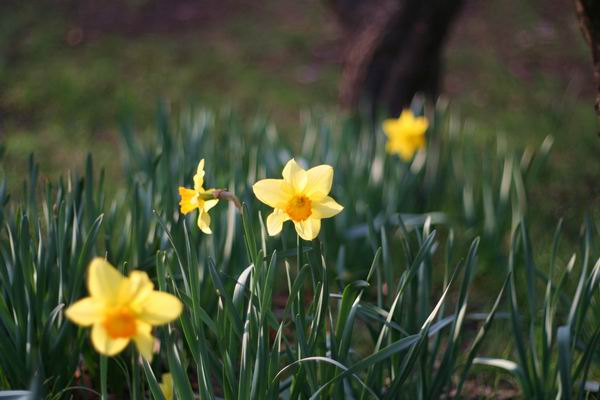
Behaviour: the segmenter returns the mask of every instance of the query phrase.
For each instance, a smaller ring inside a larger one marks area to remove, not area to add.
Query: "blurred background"
[[[230,107],[243,114],[267,113],[292,145],[301,128],[301,112],[311,110],[348,114],[364,106],[375,120],[398,113],[414,90],[443,96],[483,146],[494,144],[498,134],[503,135],[510,146],[538,146],[546,135],[554,135],[555,143],[545,185],[534,189],[532,204],[539,204],[549,218],[563,216],[577,219],[600,203],[600,141],[593,106],[595,93],[590,52],[580,32],[572,0],[424,1],[415,14],[401,15],[391,1],[323,0],[119,0],[41,0],[33,1],[3,0],[0,4],[0,141],[5,149],[1,167],[13,188],[20,183],[31,151],[36,154],[43,176],[54,178],[68,170],[82,168],[85,155],[91,151],[98,165],[107,167],[109,175],[119,182],[119,163],[114,163],[120,144],[118,129],[123,121],[133,122],[140,136],[153,129],[158,101],[162,99],[174,112],[192,104],[217,108]],[[390,68],[400,68],[393,83],[380,81]]]

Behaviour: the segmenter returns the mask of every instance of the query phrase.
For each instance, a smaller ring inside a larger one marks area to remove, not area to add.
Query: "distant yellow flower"
[[[214,198],[215,189],[203,189],[205,171],[204,173],[204,158],[198,163],[197,172],[193,179],[194,179],[194,189],[190,189],[183,187],[179,187],[179,193],[182,201],[179,202],[181,213],[186,214],[198,208],[199,210],[199,214],[197,223],[199,228],[206,234],[211,234],[212,232],[210,226],[211,219],[208,211],[218,203],[218,199]]]
[[[388,138],[386,145],[386,151],[391,154],[398,154],[403,160],[407,161],[411,159],[418,150],[425,147],[425,133],[428,128],[428,121],[426,117],[415,117],[411,110],[405,109],[398,119],[388,119],[383,122],[383,129]]]
[[[172,400],[174,395],[173,380],[172,376],[170,373],[166,373],[162,375],[162,383],[159,384],[162,393],[165,399],[166,400]]]
[[[133,340],[142,356],[149,360],[153,357],[154,338],[151,333],[152,326],[165,324],[177,318],[182,310],[182,303],[174,296],[170,294],[153,290],[153,284],[145,272],[137,271],[132,271],[128,277],[124,276],[104,259],[96,257],[90,264],[88,272],[88,289],[90,296],[82,299],[71,305],[65,312],[66,316],[75,323],[82,326],[92,326],[91,340],[95,348],[99,353],[109,356],[113,356],[120,352]]]
[[[321,219],[332,217],[342,211],[343,207],[328,195],[331,189],[333,178],[333,168],[328,165],[321,165],[305,171],[292,159],[286,165],[282,173],[284,179],[266,179],[259,181],[252,186],[257,199],[275,209],[267,218],[267,230],[270,236],[277,235],[281,230],[284,222],[291,219],[299,236],[305,240],[311,240],[317,237],[320,230]]]

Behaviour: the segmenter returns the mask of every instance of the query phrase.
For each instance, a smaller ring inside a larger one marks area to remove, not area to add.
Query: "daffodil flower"
[[[388,138],[386,145],[386,151],[391,154],[398,154],[403,160],[408,161],[412,158],[417,151],[425,147],[425,133],[428,128],[428,122],[426,117],[415,117],[411,110],[407,109],[403,111],[398,119],[388,119],[383,122],[383,129]]]
[[[210,226],[211,219],[208,211],[216,205],[219,200],[215,197],[216,189],[203,189],[205,171],[204,173],[204,158],[198,163],[197,172],[193,179],[194,181],[194,189],[190,189],[183,187],[179,187],[179,192],[181,199],[180,204],[179,202],[181,213],[186,214],[198,208],[199,210],[198,220],[197,222],[198,226],[204,233],[208,234],[212,233]]]
[[[132,271],[127,278],[105,260],[101,258],[95,258],[90,264],[88,272],[88,289],[90,296],[82,299],[71,305],[65,312],[67,318],[81,326],[92,327],[91,338],[94,348],[103,355],[112,356],[122,351],[132,340],[144,358],[151,360],[154,346],[154,338],[151,333],[152,327],[170,322],[177,318],[182,310],[182,303],[174,296],[168,293],[153,290],[153,284],[145,272]]]
[[[283,222],[291,219],[299,236],[305,240],[312,240],[320,233],[321,219],[335,216],[344,208],[328,195],[331,189],[333,178],[333,168],[328,165],[321,165],[305,171],[292,159],[285,166],[282,173],[284,179],[265,179],[257,182],[252,186],[257,199],[275,209],[267,218],[267,230],[270,236],[277,235],[282,229]]]
[[[159,385],[161,391],[165,399],[166,400],[173,400],[174,391],[172,374],[168,373],[166,373],[162,375],[162,381]]]

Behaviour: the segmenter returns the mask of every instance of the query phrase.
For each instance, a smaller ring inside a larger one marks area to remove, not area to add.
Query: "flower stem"
[[[203,200],[209,200],[216,199],[233,202],[237,209],[241,209],[242,205],[238,198],[231,192],[226,189],[210,189],[210,190],[197,194],[198,197]]]
[[[104,400],[108,400],[107,381],[107,357],[103,355],[100,355],[100,370],[101,380],[100,385],[101,383],[101,399]]]
[[[236,207],[236,208],[241,209],[241,203],[237,197],[232,193],[228,191],[225,189],[215,189],[212,193],[213,197],[222,200],[229,201],[233,202]]]
[[[140,390],[140,381],[139,368],[137,360],[137,354],[133,351],[131,357],[132,368],[131,373],[132,373],[131,384],[131,400],[135,400],[139,399],[140,395],[139,396]]]

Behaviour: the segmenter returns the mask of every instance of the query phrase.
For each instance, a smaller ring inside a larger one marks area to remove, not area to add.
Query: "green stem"
[[[137,400],[140,396],[139,397],[140,390],[140,386],[139,388],[140,383],[139,368],[137,360],[137,355],[135,351],[132,351],[131,358],[132,367],[131,372],[132,370],[131,388],[132,386],[131,395],[131,400]]]
[[[303,248],[302,241],[301,237],[297,234],[297,264],[298,272],[302,269],[303,263]],[[309,262],[310,269],[312,281],[312,285],[313,293],[316,293],[317,287],[317,278],[315,274],[315,272],[312,266],[312,263]]]
[[[101,399],[104,400],[108,400],[107,381],[107,357],[103,355],[100,355],[100,364],[101,386]]]

